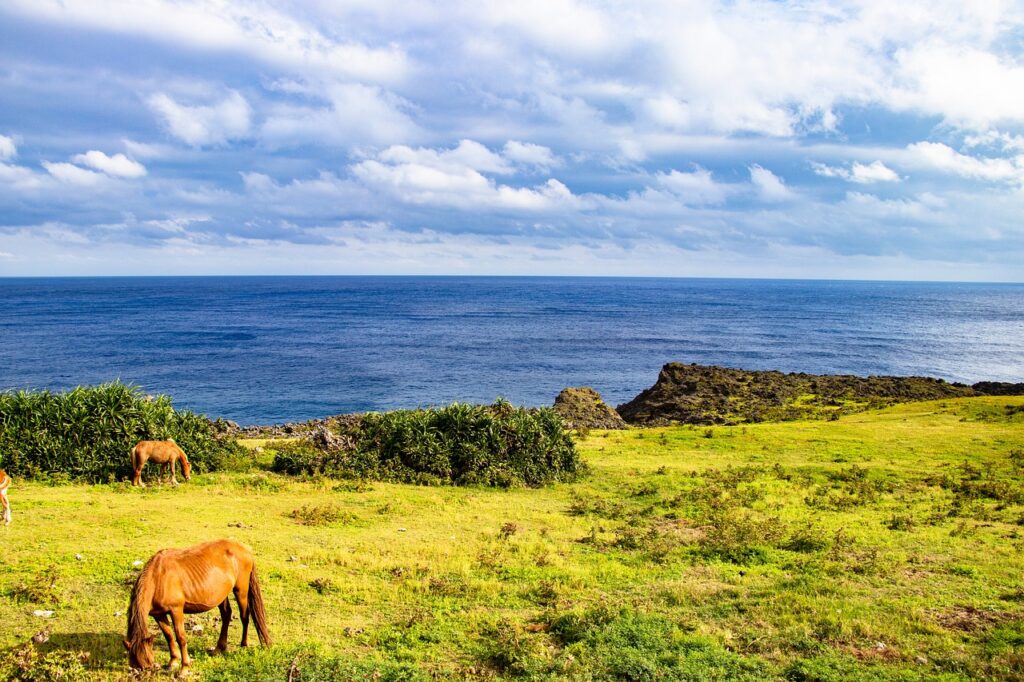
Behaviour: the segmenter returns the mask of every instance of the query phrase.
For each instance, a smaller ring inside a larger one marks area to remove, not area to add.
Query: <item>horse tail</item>
[[[143,568],[133,587],[128,612],[128,621],[127,638],[131,647],[141,646],[149,636],[147,620],[152,605],[153,583],[153,559],[151,558]]]
[[[260,642],[263,646],[270,646],[271,640],[268,629],[266,613],[262,594],[255,564],[253,564],[249,581],[249,604]]]

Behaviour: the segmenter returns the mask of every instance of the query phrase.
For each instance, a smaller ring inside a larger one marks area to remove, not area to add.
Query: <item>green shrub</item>
[[[767,550],[779,543],[784,537],[784,527],[778,518],[767,516],[759,516],[749,512],[737,512],[721,512],[713,516],[704,536],[699,541],[701,553],[706,559],[724,561],[739,564],[750,564],[763,563],[767,556]]]
[[[274,450],[274,458],[271,465],[271,469],[278,473],[293,475],[310,475],[340,473],[344,466],[345,459],[340,452],[326,452],[317,448],[307,440],[298,440],[269,446]]]
[[[489,407],[454,403],[446,407],[418,410],[402,410],[364,415],[357,430],[348,434],[354,444],[353,448],[320,449],[304,440],[275,447],[274,471],[292,474],[321,474],[429,485],[447,484],[507,487],[544,485],[553,482],[574,480],[582,471],[584,466],[560,417],[551,408],[535,409],[517,408],[501,399]]]
[[[244,456],[243,449],[231,440],[216,438],[209,421],[203,416],[187,411],[175,411],[168,396],[148,397],[137,387],[116,382],[94,387],[80,387],[61,393],[46,391],[21,391],[0,393],[0,466],[16,477],[56,480],[73,479],[97,482],[127,477],[131,472],[129,451],[140,440],[173,438],[186,453],[196,473],[225,468]]]
[[[913,530],[916,525],[916,520],[912,515],[906,514],[893,514],[884,521],[885,527],[891,530],[908,531]]]
[[[539,671],[545,664],[542,644],[529,634],[517,623],[507,618],[500,618],[496,623],[485,626],[482,631],[483,649],[483,662],[509,676],[527,676]]]

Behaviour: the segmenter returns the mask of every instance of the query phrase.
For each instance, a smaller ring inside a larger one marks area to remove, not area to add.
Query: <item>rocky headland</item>
[[[614,408],[605,403],[597,391],[589,387],[571,387],[560,391],[552,406],[570,429],[622,429],[631,426],[655,426],[672,424],[719,425],[803,419],[834,419],[844,415],[898,403],[984,395],[1001,396],[1024,395],[1024,383],[984,381],[969,385],[927,377],[828,375],[737,369],[711,365],[672,363],[664,365],[655,384],[627,402]],[[325,433],[351,434],[359,430],[362,414],[341,414],[307,421],[270,425],[240,426],[231,420],[217,419],[210,422],[218,434],[246,438],[289,437],[322,438]]]
[[[754,371],[696,364],[668,363],[663,367],[655,384],[630,401],[617,407],[618,412],[630,425],[653,426],[675,423],[709,425],[820,418],[837,418],[842,415],[898,403],[983,395],[1024,395],[1024,385],[999,382],[981,382],[972,386],[926,377],[826,375],[772,371]]]

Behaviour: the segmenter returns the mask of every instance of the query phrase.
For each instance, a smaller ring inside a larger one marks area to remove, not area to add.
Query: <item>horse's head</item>
[[[190,481],[191,469],[191,465],[186,458],[181,460],[183,476],[186,481]]]
[[[153,668],[155,664],[154,650],[152,645],[154,640],[153,635],[138,639],[134,644],[126,639],[123,643],[128,653],[130,668],[137,670],[145,670]]]

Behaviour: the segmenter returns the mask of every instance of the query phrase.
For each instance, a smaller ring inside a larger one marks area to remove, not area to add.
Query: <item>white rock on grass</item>
[[[33,610],[33,616],[38,617],[49,618],[53,616],[55,612],[51,610]]]

